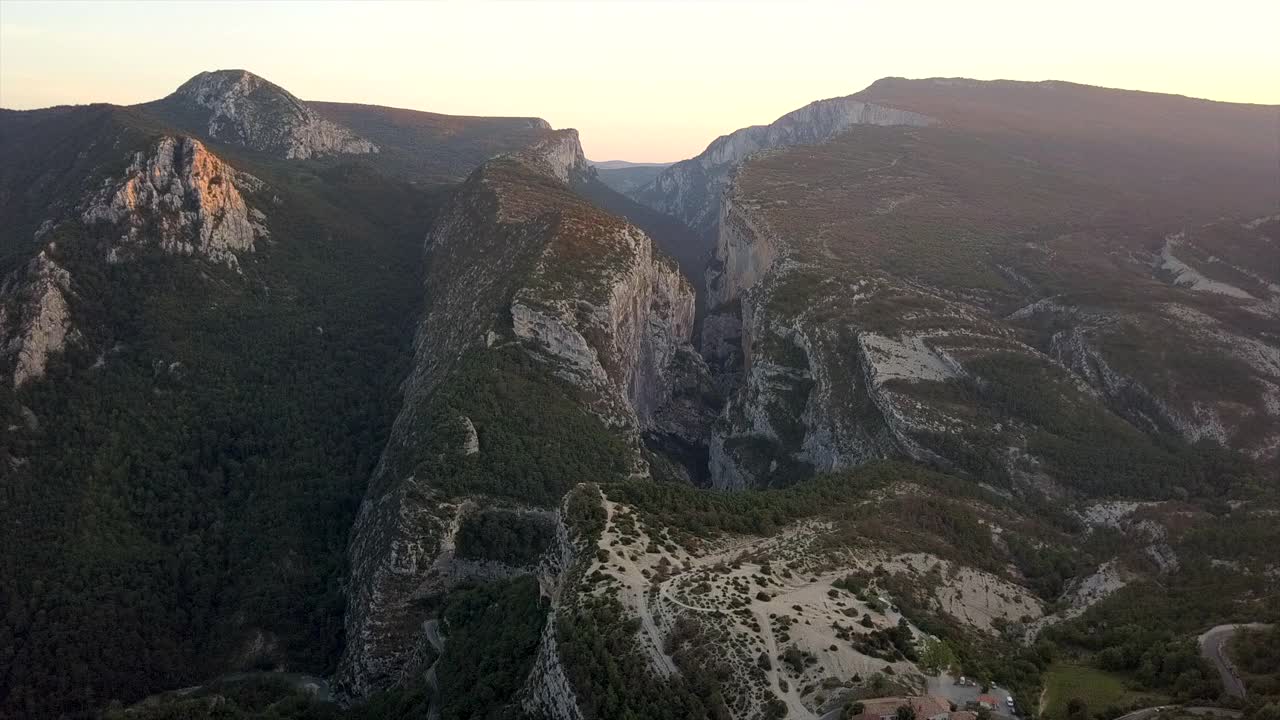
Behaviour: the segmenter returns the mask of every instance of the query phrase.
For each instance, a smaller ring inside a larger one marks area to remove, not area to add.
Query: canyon
[[[817,718],[838,716],[871,696],[926,692],[948,668],[1001,681],[1029,707],[1058,645],[1079,653],[1140,588],[1230,585],[1253,613],[1280,573],[1267,554],[1280,446],[1280,226],[1259,145],[1270,140],[1267,109],[1057,83],[886,78],[851,96],[819,101],[715,140],[697,157],[620,179],[586,160],[578,133],[535,118],[470,118],[356,104],[308,102],[245,70],[200,73],[165,98],[134,107],[5,111],[0,203],[7,225],[0,308],[5,443],[0,454],[16,502],[0,559],[22,596],[4,590],[22,665],[46,668],[42,647],[87,659],[81,636],[132,649],[108,674],[16,682],[0,708],[88,711],[216,677],[328,676],[323,712],[352,713],[400,701],[429,716]],[[213,709],[223,689],[164,695],[127,711]],[[40,542],[22,542],[32,518],[45,518]],[[93,452],[55,452],[67,437]],[[171,640],[178,631],[200,635],[189,648]]]

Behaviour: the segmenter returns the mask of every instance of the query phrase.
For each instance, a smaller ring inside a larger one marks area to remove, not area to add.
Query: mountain
[[[143,106],[144,111],[220,142],[237,145],[287,159],[305,159],[332,155],[377,153],[380,149],[368,140],[358,137],[348,129],[325,119],[307,104],[280,87],[244,70],[220,70],[201,73],[186,82],[168,97]]]
[[[1272,160],[1256,151],[1271,141],[1273,109],[1065,85],[934,81],[877,82],[860,97],[941,115],[920,127],[855,127],[824,144],[754,156],[736,171],[722,203],[716,254],[708,272],[709,306],[731,308],[709,326],[717,333],[741,331],[747,363],[727,434],[712,441],[713,475],[722,486],[766,482],[756,444],[773,442],[800,463],[829,470],[898,454],[1061,492],[1163,492],[1214,471],[1200,467],[1163,438],[1228,447],[1270,464],[1280,448],[1277,300],[1268,211],[1275,207]],[[1000,393],[1024,383],[1057,389],[1046,403],[1015,403]],[[1115,464],[1117,441],[1131,461]],[[1252,293],[1226,282],[1228,274]]]
[[[0,284],[0,336],[4,341],[0,455],[6,496],[0,555],[6,618],[0,716],[39,718],[83,713],[231,671],[278,664],[323,673],[340,643],[341,601],[333,584],[372,454],[384,435],[396,392],[386,373],[407,350],[399,323],[413,311],[416,251],[426,200],[386,179],[355,175],[278,175],[268,167],[233,168],[193,137],[137,130],[137,146],[115,146],[115,136],[97,136],[88,145],[119,152],[83,195],[57,197],[37,250]]]
[[[651,183],[631,193],[636,200],[659,211],[676,217],[700,233],[710,230],[717,219],[720,197],[733,167],[752,154],[764,150],[792,145],[823,142],[856,125],[926,125],[933,121],[922,114],[866,103],[851,96],[815,102],[783,116],[769,125],[744,128],[716,139],[697,157],[676,163],[659,173]]]
[[[443,196],[369,166],[371,144],[248,73],[205,73],[162,101],[131,107],[95,105],[0,113],[0,456],[5,502],[0,531],[0,603],[7,608],[0,634],[0,717],[89,716],[116,699],[126,702],[235,671],[278,666],[316,674],[331,672],[342,644],[341,575],[349,530],[398,405],[400,370],[409,360],[420,278],[421,241]]]
[[[241,69],[199,73],[166,98],[138,106],[141,112],[211,141],[287,160],[321,160],[355,156],[384,174],[427,186],[456,182],[465,178],[476,166],[497,155],[518,150],[544,137],[551,127],[541,118],[514,118],[457,116],[364,104],[303,101],[271,82]]]
[[[269,234],[261,222],[265,214],[247,205],[242,193],[263,189],[259,179],[231,169],[195,139],[162,136],[149,148],[136,152],[120,179],[105,179],[101,188],[81,200],[74,210],[80,215],[72,220],[106,238],[104,264],[119,264],[140,251],[155,248],[167,254],[197,255],[238,269],[240,254],[252,252],[256,241]],[[0,288],[0,338],[5,359],[12,362],[14,388],[43,376],[52,354],[62,352],[82,335],[72,324],[69,302],[75,295],[72,275],[56,259],[62,252],[54,238],[23,268],[9,277]],[[59,237],[61,228],[51,221],[39,234]]]
[[[688,341],[695,301],[679,279],[651,268],[652,246],[603,242],[639,212],[594,178],[570,136],[482,166],[453,196],[428,240],[426,302],[407,399],[353,532],[347,642],[338,689],[355,699],[404,690],[425,676],[430,708],[447,715],[497,706],[552,717],[816,717],[839,711],[858,696],[932,689],[925,653],[960,652],[965,673],[998,678],[1022,698],[1036,698],[1054,646],[1076,650],[1134,643],[1133,664],[1158,653],[1190,698],[1213,692],[1213,678],[1181,645],[1196,622],[1179,599],[1150,610],[1157,621],[1117,620],[1126,637],[1090,624],[1140,605],[1156,582],[1204,602],[1204,582],[1235,588],[1228,605],[1203,606],[1202,616],[1260,615],[1273,568],[1255,549],[1275,535],[1262,527],[1274,506],[1274,323],[1268,218],[1265,160],[1237,150],[1260,141],[1258,111],[1217,103],[1153,146],[1125,136],[1169,110],[1166,98],[1070,88],[1060,104],[1045,102],[1038,87],[974,86],[970,120],[854,100],[790,116],[771,152],[743,155],[683,197],[706,198],[723,188],[697,355]],[[506,626],[508,671],[490,677],[491,701],[461,689],[482,675],[497,632],[476,603],[527,608]],[[1241,570],[1204,564],[1206,536],[1222,537]],[[654,247],[696,239],[648,221]],[[1214,497],[1251,498],[1224,515],[1208,511]],[[1054,117],[1095,131],[1062,132],[1034,108]],[[1149,682],[1172,693],[1171,676]],[[1224,210],[1241,220],[1207,222]]]
[[[635,168],[665,168],[672,163],[651,163],[633,162],[620,160],[598,161],[594,161],[588,160],[587,163],[598,170],[613,170]]]
[[[572,178],[572,185],[575,191],[603,210],[624,218],[646,232],[664,253],[676,261],[682,272],[692,283],[701,284],[706,262],[705,253],[693,231],[675,218],[658,212],[636,202],[606,183],[601,171],[592,167]],[[698,293],[699,317],[703,306],[704,293]]]

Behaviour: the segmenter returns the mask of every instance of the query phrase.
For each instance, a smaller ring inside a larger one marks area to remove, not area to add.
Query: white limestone
[[[264,233],[262,213],[252,214],[238,186],[261,187],[261,181],[235,170],[208,151],[202,143],[192,138],[164,136],[149,151],[137,153],[122,178],[107,180],[102,189],[83,204],[81,218],[87,225],[106,224],[113,226],[121,235],[109,258],[117,262],[138,247],[151,246],[171,254],[200,255],[232,267],[238,267],[238,253],[253,252],[255,239]]]
[[[262,78],[242,70],[202,72],[183,85],[167,100],[191,104],[208,112],[207,131],[209,137],[225,142],[237,143],[253,149],[272,153],[288,159],[303,159],[339,154],[365,154],[378,152],[379,148],[367,140],[357,137],[349,130],[325,119],[292,94]]]

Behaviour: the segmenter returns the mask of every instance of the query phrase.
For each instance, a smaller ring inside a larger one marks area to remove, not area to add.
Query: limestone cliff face
[[[123,259],[136,248],[150,245],[170,254],[199,255],[234,267],[238,265],[237,253],[252,252],[256,238],[267,233],[261,222],[264,216],[247,205],[240,189],[258,190],[262,183],[255,178],[235,170],[207,150],[203,144],[193,138],[165,136],[158,140],[149,152],[137,152],[121,178],[108,179],[100,190],[82,205],[81,218],[88,226],[107,224],[120,233],[108,259],[115,261]]]
[[[577,131],[570,129],[553,133],[525,150],[511,155],[512,160],[538,173],[552,177],[568,184],[574,175],[589,172],[589,167],[582,149]]]
[[[1065,298],[1043,297],[1008,315],[996,316],[981,296],[882,272],[862,272],[862,263],[850,263],[834,274],[824,270],[831,247],[778,220],[787,214],[735,183],[726,191],[713,262],[707,272],[709,304],[719,309],[704,329],[703,348],[712,357],[732,357],[734,348],[725,348],[725,328],[740,320],[741,376],[709,442],[711,484],[725,489],[766,485],[791,460],[817,471],[836,470],[880,457],[903,456],[947,468],[964,461],[964,453],[982,447],[1014,480],[1053,490],[1029,449],[1036,422],[1023,417],[996,419],[964,412],[939,398],[938,390],[959,386],[979,389],[1002,381],[1000,365],[1016,367],[1071,413],[1113,412],[1141,431],[1236,449],[1267,463],[1280,456],[1280,353],[1268,333],[1257,333],[1271,315],[1269,276],[1247,264],[1250,251],[1266,257],[1269,246],[1260,240],[1225,261],[1177,236],[1154,255],[1153,275],[1178,289],[1179,302],[1155,302],[1144,308],[1079,307]],[[1219,281],[1203,275],[1187,261],[1173,267],[1171,246],[1210,272],[1228,266],[1250,294],[1224,291]],[[1235,382],[1209,390],[1199,362],[1230,374]],[[1154,350],[1141,358],[1126,350],[1136,339]],[[1184,363],[1163,363],[1166,352],[1187,359]],[[1206,246],[1214,239],[1208,225],[1199,231]],[[1140,258],[1132,267],[1138,272],[1149,271]],[[1144,277],[1127,281],[1141,289]]]
[[[1175,434],[1191,442],[1206,440],[1217,445],[1237,449],[1259,460],[1273,460],[1280,456],[1280,359],[1280,348],[1249,338],[1217,333],[1218,352],[1243,363],[1241,369],[1251,374],[1261,397],[1252,403],[1243,403],[1222,397],[1211,399],[1181,397],[1178,393],[1157,393],[1140,378],[1116,369],[1099,346],[1107,330],[1082,322],[1074,327],[1054,333],[1049,354],[1080,377],[1113,408],[1135,426],[1148,431]],[[1186,317],[1189,313],[1184,309],[1180,314]]]
[[[713,259],[706,272],[706,284],[709,306],[715,307],[732,302],[762,279],[772,266],[780,251],[781,240],[767,229],[767,225],[754,219],[749,208],[744,207],[741,200],[735,200],[731,191],[721,205]]]
[[[546,353],[557,364],[558,374],[582,386],[592,388],[599,399],[595,409],[609,424],[637,429],[651,426],[657,411],[671,396],[671,383],[665,378],[678,352],[688,351],[694,312],[694,292],[671,261],[656,255],[652,241],[634,226],[624,225],[610,229],[602,238],[612,257],[602,281],[605,292],[584,305],[582,296],[562,295],[563,285],[553,277],[562,271],[561,258],[554,252],[543,257],[534,272],[531,283],[517,292],[511,308],[514,335]]]
[[[942,305],[937,314],[916,312],[913,322],[929,329],[892,332],[865,326],[856,321],[858,303],[905,291],[902,285],[886,277],[842,277],[843,286],[815,287],[800,278],[811,277],[812,265],[823,258],[799,257],[787,238],[769,222],[768,213],[743,199],[732,185],[726,192],[714,256],[706,277],[709,305],[725,309],[712,315],[703,327],[702,350],[714,358],[741,354],[742,371],[729,393],[729,402],[709,441],[709,480],[714,487],[732,489],[763,486],[790,461],[816,471],[835,471],[884,457],[901,456],[943,465],[947,463],[919,438],[953,432],[964,423],[903,393],[903,384],[945,381],[965,375],[963,364],[952,352],[983,344],[1004,345],[1011,352],[1030,352],[987,330],[959,334],[946,328],[957,320],[976,324],[975,312],[961,304],[928,298]],[[781,297],[798,294],[806,300],[801,305]],[[726,328],[738,337],[726,341]]]
[[[539,717],[546,717],[555,720],[582,720],[583,714],[579,707],[576,694],[560,660],[556,638],[557,612],[551,611],[541,636],[534,666],[530,673],[521,704],[525,711]]]
[[[821,143],[856,125],[895,125],[926,126],[935,121],[921,114],[867,103],[844,97],[817,101],[783,116],[770,125],[744,128],[715,140],[697,157],[677,163],[666,169],[651,183],[632,194],[636,200],[663,213],[676,217],[703,233],[711,228],[720,215],[720,202],[733,168],[749,156],[760,151],[795,145]]]
[[[0,355],[12,363],[12,381],[15,388],[44,375],[49,356],[62,350],[76,335],[71,320],[68,299],[72,292],[71,275],[52,258],[49,248],[42,251],[25,266],[9,276],[0,285]]]
[[[558,648],[556,627],[562,604],[562,596],[566,591],[566,580],[585,549],[574,542],[565,521],[566,508],[562,506],[555,516],[556,542],[539,563],[538,574],[543,596],[550,600],[548,616],[541,635],[534,665],[520,694],[520,704],[525,711],[536,716],[543,716],[557,720],[582,720],[583,714],[578,704],[577,696],[561,662]]]
[[[719,489],[738,489],[765,486],[780,468],[779,457],[827,473],[898,453],[914,455],[915,443],[895,419],[896,405],[875,380],[876,360],[860,342],[862,334],[851,328],[812,323],[803,318],[785,317],[770,311],[766,293],[748,293],[741,297],[742,341],[745,364],[740,384],[732,392],[723,416],[713,429],[709,445],[710,483]]]
[[[339,154],[364,154],[378,152],[378,147],[347,129],[323,118],[303,102],[282,88],[244,70],[223,70],[201,73],[179,87],[175,93],[160,102],[176,108],[190,116],[203,116],[204,130],[210,138],[277,155],[287,159],[304,159]]]
[[[415,449],[427,436],[433,394],[469,350],[518,347],[558,376],[582,389],[583,406],[633,442],[639,468],[639,432],[657,423],[672,394],[668,376],[678,372],[678,363],[696,356],[689,342],[693,321],[694,293],[672,262],[655,253],[652,241],[635,227],[595,208],[573,193],[567,181],[588,169],[575,131],[559,131],[528,150],[487,162],[468,179],[442,211],[427,241],[424,313],[415,338],[415,363],[405,384],[405,400],[354,527],[350,547],[352,574],[348,593],[347,646],[337,677],[344,693],[353,698],[400,682],[421,644],[426,617],[419,599],[444,593],[450,586],[440,574],[460,512],[454,499],[439,495],[430,478],[415,475]]]

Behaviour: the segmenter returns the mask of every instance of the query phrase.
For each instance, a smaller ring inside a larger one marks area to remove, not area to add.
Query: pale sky
[[[1280,0],[1073,0],[821,2],[392,2],[388,3],[222,2],[0,2],[0,107],[21,109],[85,102],[135,103],[163,97],[199,70],[246,68],[306,99],[359,102],[457,114],[540,116],[556,127],[577,127],[589,158],[668,162],[697,154],[715,137],[746,125],[766,123],[815,99],[851,94],[883,76],[1054,79],[1242,102],[1280,104]]]

